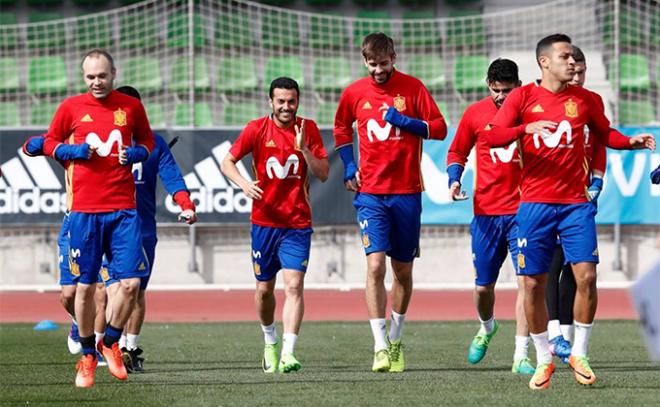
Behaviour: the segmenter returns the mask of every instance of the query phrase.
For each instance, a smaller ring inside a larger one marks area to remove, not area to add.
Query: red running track
[[[148,291],[147,296],[147,321],[152,322],[211,322],[234,321],[254,321],[256,317],[253,301],[253,292],[249,290],[215,291]],[[430,321],[435,320],[471,320],[476,318],[476,313],[473,303],[471,290],[441,290],[437,291],[419,290],[414,293],[406,320]],[[24,291],[26,292],[0,292],[0,323],[17,322],[36,322],[47,319],[57,322],[68,322],[68,316],[60,305],[57,292],[47,292],[43,293]],[[363,290],[340,291],[330,290],[306,290],[305,295],[305,321],[341,320],[346,321],[363,321],[367,319]],[[628,291],[624,289],[600,289],[597,319],[636,319],[636,313],[628,295]],[[498,319],[514,319],[515,290],[498,290],[495,313]],[[279,290],[276,292],[278,304],[278,319],[281,314],[281,306],[283,299],[283,292]]]

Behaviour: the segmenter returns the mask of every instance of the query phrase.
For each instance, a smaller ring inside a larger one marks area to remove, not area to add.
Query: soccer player
[[[514,262],[517,251],[517,228],[515,217],[520,198],[519,186],[521,166],[515,141],[505,148],[490,148],[484,135],[489,123],[511,91],[521,85],[516,64],[509,59],[497,59],[489,65],[486,81],[490,95],[468,107],[463,114],[447,156],[447,172],[449,176],[449,188],[452,199],[459,200],[467,198],[460,190],[462,173],[471,151],[476,146],[476,186],[474,194],[474,216],[471,225],[473,263],[476,272],[474,298],[480,321],[481,327],[469,346],[468,361],[473,364],[480,362],[485,355],[491,340],[497,332],[499,325],[494,316],[495,286],[501,267],[509,251]],[[512,373],[532,375],[535,370],[528,356],[529,333],[523,307],[524,283],[522,276],[517,276],[516,325],[514,358]]]
[[[153,267],[157,240],[156,227],[156,193],[157,177],[159,177],[165,188],[182,210],[178,218],[190,225],[196,222],[195,206],[190,199],[190,194],[180,171],[167,143],[158,133],[154,133],[155,145],[146,161],[134,164],[132,169],[135,183],[137,210],[141,223],[141,232],[142,244],[147,260],[148,274],[141,279],[136,305],[126,326],[125,334],[120,337],[120,347],[126,368],[129,373],[143,371],[143,351],[138,346],[139,335],[145,318],[146,308],[145,293]],[[128,86],[121,86],[116,91],[136,98],[141,99],[139,92],[135,88]],[[111,277],[115,275],[114,264],[108,263],[108,271]]]
[[[362,54],[369,76],[352,83],[342,93],[336,113],[334,128],[335,147],[344,163],[344,180],[346,189],[356,192],[353,203],[357,211],[357,217],[367,261],[366,297],[367,309],[374,341],[373,372],[403,372],[404,358],[400,336],[413,288],[412,270],[414,258],[419,255],[422,180],[420,164],[423,139],[445,139],[447,132],[447,126],[435,102],[420,80],[395,70],[396,55],[392,39],[382,33],[372,33],[365,37],[362,44]],[[390,256],[394,277],[392,287],[390,336],[386,335],[386,318],[387,294],[384,282],[386,270],[386,256]],[[359,166],[353,156],[353,125],[356,121],[359,143]]]
[[[117,342],[136,301],[141,277],[145,276],[148,270],[140,267],[141,257],[140,222],[136,211],[135,190],[130,164],[146,160],[154,144],[154,139],[142,104],[136,99],[112,90],[116,72],[112,57],[105,50],[95,49],[86,54],[82,61],[82,74],[90,92],[68,98],[59,106],[52,121],[44,142],[44,153],[58,159],[67,159],[71,161],[67,168],[69,223],[69,266],[77,281],[75,309],[83,355],[77,364],[76,387],[90,387],[94,385],[94,374],[97,363],[93,323],[95,312],[93,298],[103,253],[116,265],[121,286],[112,305],[112,317],[97,348],[106,360],[111,374],[122,381],[128,378]]]
[[[316,122],[296,116],[300,94],[297,82],[287,77],[281,77],[271,81],[269,93],[272,114],[249,122],[230,149],[221,166],[222,172],[242,189],[247,196],[253,200],[251,219],[252,255],[253,269],[256,280],[255,303],[264,335],[265,344],[262,365],[263,371],[267,373],[298,371],[302,366],[293,353],[304,314],[304,279],[308,264],[311,244],[311,210],[309,202],[309,185],[308,170],[323,183],[328,179],[329,161]],[[282,350],[279,357],[279,342],[274,321],[274,316],[276,305],[274,291],[277,273],[281,268],[284,280],[285,298],[282,314],[283,326]],[[242,176],[236,165],[239,160],[251,152],[256,181],[251,182]]]
[[[592,132],[614,146],[634,148],[655,148],[655,141],[649,133],[629,138],[610,128],[609,122],[589,91],[581,87],[568,85],[574,75],[574,62],[570,37],[562,34],[554,34],[542,39],[536,46],[536,59],[542,73],[541,80],[524,86],[513,91],[490,123],[492,129],[486,134],[491,147],[502,147],[520,138],[522,163],[521,200],[516,219],[519,227],[518,248],[518,273],[523,275],[525,280],[525,312],[538,358],[536,371],[529,383],[529,387],[535,390],[548,388],[554,368],[547,331],[548,317],[545,301],[545,290],[547,275],[555,244],[555,238],[559,236],[567,261],[571,263],[577,284],[577,289],[574,307],[575,337],[569,362],[579,384],[592,385],[597,380],[586,355],[597,304],[596,277],[596,265],[598,261],[594,205],[588,201],[589,171],[584,148],[584,126],[588,125]]]

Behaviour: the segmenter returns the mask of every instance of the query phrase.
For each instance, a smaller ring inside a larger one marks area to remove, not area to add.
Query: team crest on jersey
[[[79,265],[74,261],[70,258],[69,261],[69,265],[70,271],[73,276],[79,277],[80,275]]]
[[[86,114],[81,120],[81,122],[93,122],[93,120],[89,114]]]
[[[520,253],[519,253],[517,257],[517,262],[519,270],[520,269],[524,269],[525,267],[525,258],[524,254]]]
[[[257,262],[253,263],[254,274],[258,276],[262,275],[261,274],[260,266]]]
[[[119,126],[125,126],[127,123],[127,117],[126,112],[119,108],[118,110],[114,111],[114,125]]]
[[[362,107],[363,111],[364,110],[372,109],[372,106],[367,100]]]
[[[398,95],[393,99],[393,104],[397,111],[401,112],[405,110],[406,110],[406,106],[405,97]]]
[[[544,112],[544,110],[540,104],[538,104],[532,108],[532,113],[540,113]]]
[[[577,103],[573,102],[570,98],[569,101],[565,103],[565,114],[567,117],[574,118],[578,116],[578,114]]]
[[[106,282],[110,279],[107,267],[102,267],[100,272],[102,280],[102,281]]]
[[[276,146],[275,142],[271,139],[272,140],[267,141],[265,146],[269,148],[275,148]]]
[[[362,239],[363,247],[366,248],[370,246],[370,241],[368,236],[369,235],[365,233],[362,235]]]

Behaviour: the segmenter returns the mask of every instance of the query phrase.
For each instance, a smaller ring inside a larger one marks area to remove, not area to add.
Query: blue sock
[[[93,334],[92,336],[86,337],[80,337],[80,341],[82,348],[82,354],[84,355],[88,355],[90,354],[96,356],[95,337]]]
[[[105,335],[103,339],[103,343],[106,347],[110,348],[113,344],[118,342],[121,336],[123,329],[116,328],[108,324],[106,328]]]

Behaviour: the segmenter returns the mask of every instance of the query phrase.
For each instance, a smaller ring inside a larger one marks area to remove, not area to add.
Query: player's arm
[[[327,180],[329,173],[329,161],[323,145],[319,130],[315,123],[312,121],[305,124],[305,120],[302,120],[300,126],[295,125],[296,139],[296,143],[299,147],[302,154],[313,175],[323,183]]]
[[[183,211],[179,214],[179,220],[184,221],[188,224],[192,224],[197,221],[195,204],[190,200],[190,193],[186,185],[181,172],[168,146],[161,137],[157,137],[156,140],[160,147],[160,154],[158,158],[158,174],[166,190],[172,197],[174,201]]]
[[[86,143],[78,144],[65,144],[64,142],[72,131],[73,121],[69,105],[65,100],[58,108],[49,127],[49,129],[44,138],[43,149],[43,154],[61,161],[72,160],[85,160],[90,159],[94,149]]]
[[[247,197],[257,200],[261,199],[263,194],[263,190],[257,186],[260,180],[250,181],[244,178],[240,173],[236,165],[239,160],[246,155],[251,152],[258,132],[252,129],[251,123],[247,126],[232,145],[228,153],[223,160],[221,164],[221,170],[223,174],[243,190]]]
[[[466,109],[459,124],[455,135],[448,152],[446,164],[447,166],[449,192],[452,200],[463,200],[467,199],[467,193],[460,191],[461,185],[461,178],[470,153],[476,142],[476,133],[471,125],[470,109]]]
[[[421,84],[415,101],[416,105],[416,111],[419,112],[420,118],[414,118],[401,113],[394,107],[389,107],[384,119],[387,122],[405,131],[419,136],[425,139],[432,139],[443,140],[447,134],[447,126],[445,120],[427,89]]]
[[[134,145],[128,147],[120,146],[118,158],[121,165],[126,165],[146,161],[155,144],[155,140],[143,106],[140,102],[136,100],[137,104],[133,110],[134,118],[133,134],[134,140]]]
[[[590,115],[590,129],[594,129],[596,134],[607,147],[619,150],[630,150],[647,148],[654,151],[656,146],[654,135],[648,133],[644,133],[630,137],[627,137],[617,130],[610,127],[610,123],[604,113],[604,106],[601,96],[594,92],[590,92],[592,97],[589,109],[595,113]]]
[[[44,155],[43,147],[45,139],[45,135],[41,135],[37,136],[32,136],[27,139],[22,146],[22,150],[25,155],[32,157],[40,156]]]
[[[360,175],[353,153],[353,124],[356,119],[354,114],[355,108],[352,98],[346,89],[340,98],[336,113],[333,134],[335,141],[335,149],[339,154],[344,166],[344,174],[343,178],[346,189],[352,191],[357,191],[361,185]]]

